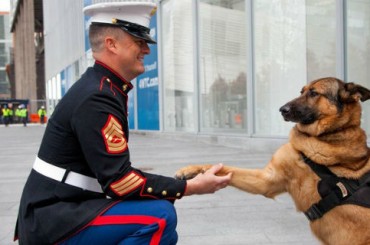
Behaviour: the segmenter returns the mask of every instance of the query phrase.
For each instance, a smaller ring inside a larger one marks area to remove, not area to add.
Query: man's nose
[[[143,53],[146,54],[150,54],[150,49],[148,43],[144,42],[146,43],[143,43],[142,48]]]

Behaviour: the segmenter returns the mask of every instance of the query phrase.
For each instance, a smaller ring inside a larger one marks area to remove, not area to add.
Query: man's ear
[[[106,38],[105,36],[104,43],[104,44],[107,50],[111,50],[110,51],[115,53],[116,47],[116,40],[113,38],[109,36],[107,36]]]
[[[342,89],[340,89],[339,93],[339,97],[342,102],[348,102],[346,103],[356,102],[360,100],[363,102],[369,99],[370,99],[370,90],[362,86],[351,82],[352,83],[345,83]]]

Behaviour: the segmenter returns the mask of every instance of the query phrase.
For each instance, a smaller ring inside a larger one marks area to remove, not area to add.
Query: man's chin
[[[140,69],[139,67],[137,71],[139,75],[145,72],[145,69],[143,65]]]

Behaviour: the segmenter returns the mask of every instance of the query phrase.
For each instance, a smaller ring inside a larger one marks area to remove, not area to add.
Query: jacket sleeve
[[[71,122],[71,126],[76,135],[87,163],[102,187],[106,195],[114,199],[178,199],[182,197],[186,188],[186,181],[158,175],[143,172],[131,166],[128,144],[128,126],[126,114],[124,110],[124,105],[115,97],[108,93],[100,92],[91,96],[75,109]]]

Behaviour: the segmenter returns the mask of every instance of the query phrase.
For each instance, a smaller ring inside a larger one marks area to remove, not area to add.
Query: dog
[[[296,123],[289,133],[289,142],[281,146],[273,155],[269,163],[262,169],[244,169],[225,165],[217,175],[225,175],[232,172],[232,177],[229,185],[249,193],[263,195],[268,198],[272,198],[281,193],[288,192],[294,201],[297,210],[306,214],[310,221],[310,227],[314,235],[324,244],[341,245],[361,245],[370,244],[370,150],[367,145],[367,139],[365,131],[360,127],[361,119],[361,102],[370,99],[370,90],[355,83],[346,83],[336,78],[329,77],[317,79],[302,88],[301,95],[281,107],[280,112],[285,120]],[[179,179],[190,179],[208,170],[212,165],[193,165],[182,168],[176,172],[175,177]],[[326,173],[330,173],[336,177],[323,177],[316,173],[308,162],[317,167],[326,169]],[[352,182],[360,183],[362,190],[351,189]],[[359,201],[362,205],[354,204],[353,197],[368,199]],[[330,203],[331,199],[339,200],[339,204],[334,205]],[[324,211],[319,209],[324,206]]]

